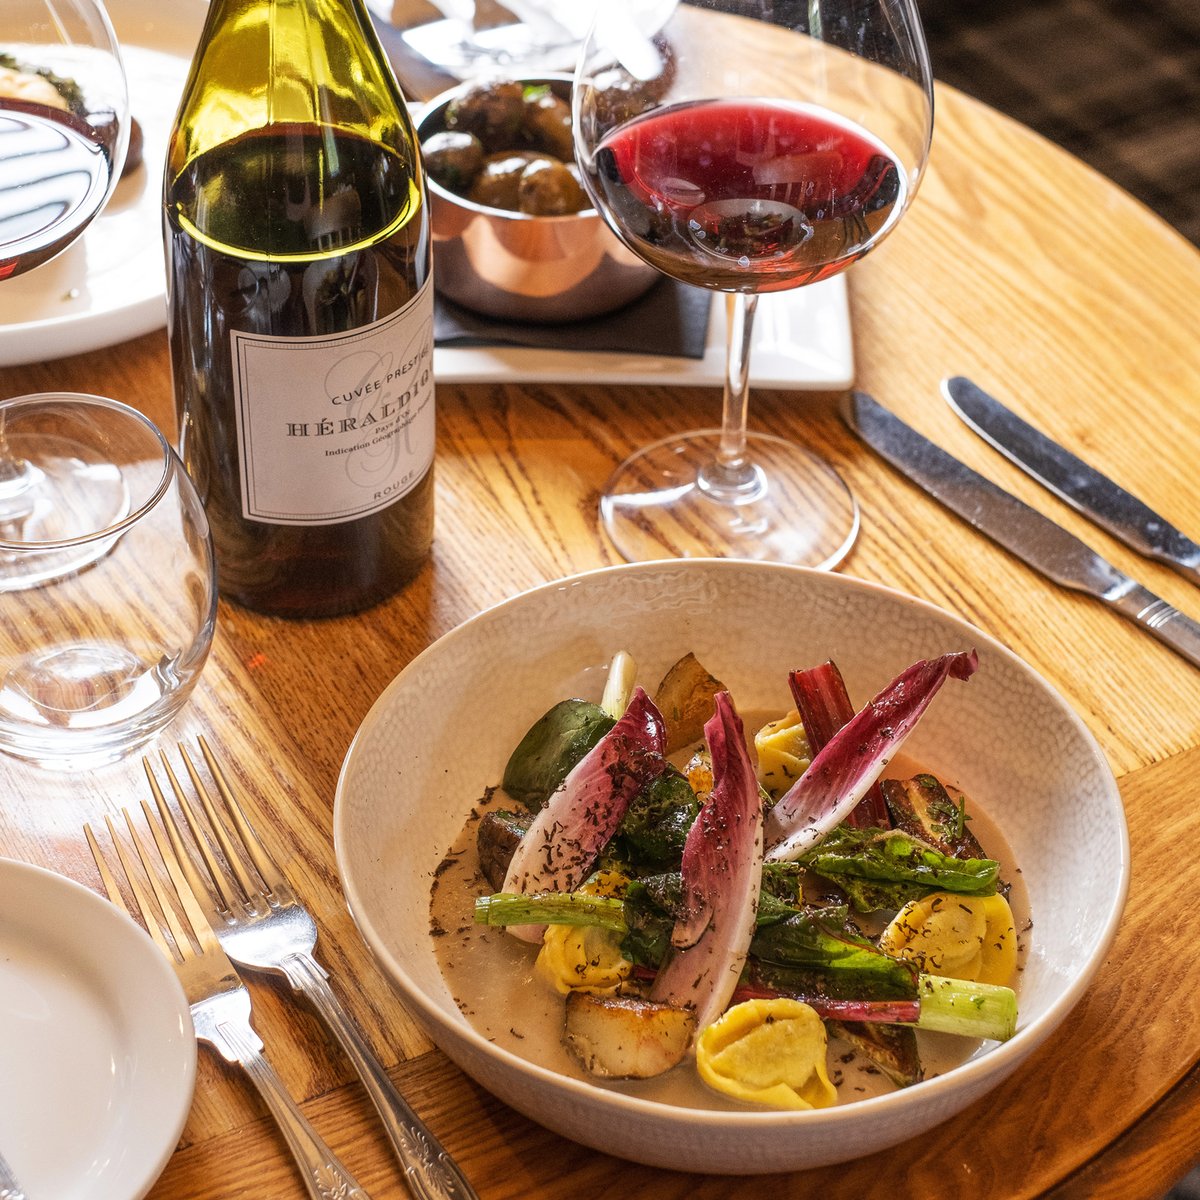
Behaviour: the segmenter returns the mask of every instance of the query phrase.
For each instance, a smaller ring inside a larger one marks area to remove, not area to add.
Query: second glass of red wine
[[[125,163],[129,114],[126,78],[115,34],[101,0],[0,0],[0,282],[33,269],[70,247],[106,203]],[[55,537],[58,498],[76,486],[86,487],[97,528],[120,521],[127,512],[129,498],[118,473],[102,477],[71,453],[46,453],[38,466],[12,451],[5,436],[4,417],[0,412],[0,537],[29,542]],[[79,549],[81,554],[104,544],[97,541]]]
[[[117,41],[102,0],[4,0],[0,5],[0,281],[35,268],[69,247],[105,205],[121,173],[127,144],[129,115],[126,79]]]
[[[841,477],[825,461],[791,440],[747,429],[750,361],[757,298],[828,279],[862,257],[894,229],[918,188],[932,139],[933,103],[929,60],[914,0],[702,0],[656,5],[640,0],[605,0],[582,51],[573,89],[577,157],[588,192],[613,230],[630,248],[670,277],[726,295],[727,351],[721,428],[681,433],[641,449],[617,469],[600,500],[603,525],[617,550],[632,562],[683,555],[762,559],[831,569],[847,554],[858,531],[858,507]]]

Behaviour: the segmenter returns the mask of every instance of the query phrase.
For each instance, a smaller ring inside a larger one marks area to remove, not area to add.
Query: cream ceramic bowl
[[[440,639],[399,674],[368,713],[348,753],[335,796],[335,847],[345,894],[359,929],[408,1007],[436,1044],[468,1074],[511,1106],[567,1138],[650,1165],[704,1173],[750,1174],[796,1170],[864,1155],[911,1138],[959,1112],[1016,1070],[1064,1019],[1088,987],[1114,935],[1128,890],[1129,850],[1121,800],[1111,771],[1096,741],[1060,696],[1024,662],[979,629],[922,601],[849,577],[769,564],[694,559],[611,568],[546,585],[484,612]],[[915,1087],[817,1112],[725,1111],[676,1107],[552,1071],[485,1040],[460,1012],[438,967],[429,926],[430,885],[435,871],[485,787],[497,783],[509,752],[534,719],[562,697],[599,697],[609,657],[619,648],[631,652],[651,690],[669,665],[690,649],[726,682],[742,711],[785,704],[787,670],[835,659],[856,703],[862,703],[918,658],[975,647],[980,668],[968,682],[947,681],[905,746],[918,763],[962,787],[998,827],[1022,872],[1034,921],[1019,989],[1019,1032],[1005,1044],[985,1043],[964,1065]]]
[[[498,319],[552,323],[586,319],[614,311],[644,294],[662,275],[618,241],[594,207],[564,216],[534,216],[478,204],[453,192],[428,177],[433,245],[435,288],[447,298],[467,308]],[[455,88],[433,99],[419,117],[417,129],[419,141],[445,128],[445,110],[462,88]],[[548,84],[566,100],[572,85],[568,76],[544,76],[521,80],[531,85]]]

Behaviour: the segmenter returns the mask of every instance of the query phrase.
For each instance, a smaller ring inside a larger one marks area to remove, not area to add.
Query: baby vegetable
[[[963,652],[919,661],[905,670],[833,736],[815,757],[809,769],[767,814],[767,860],[793,860],[839,825],[858,804],[911,731],[947,677],[967,680],[979,664],[975,652]]]
[[[938,889],[968,896],[984,896],[997,892],[999,863],[991,859],[959,859],[943,853],[924,842],[898,830],[852,829],[844,826],[831,832],[821,843],[799,860],[808,870],[838,883],[858,912],[899,909],[907,901]]]
[[[789,685],[800,718],[807,732],[812,755],[817,753],[856,715],[842,675],[835,663],[827,662],[805,670],[789,672]],[[889,824],[887,810],[878,784],[869,787],[857,805],[846,817],[846,823],[854,827],[874,826],[886,828]]]
[[[655,691],[654,702],[662,714],[667,728],[667,754],[673,753],[696,742],[703,736],[705,723],[714,715],[716,694],[727,689],[698,661],[692,652],[673,664]]]
[[[916,662],[855,714],[833,663],[788,675],[797,708],[756,734],[757,770],[732,698],[691,654],[675,664],[658,689],[666,714],[634,682],[634,663],[623,653],[614,659],[601,705],[565,700],[534,725],[509,760],[504,787],[538,810],[525,833],[513,813],[492,814],[480,823],[480,859],[493,883],[507,854],[502,890],[476,901],[475,919],[541,943],[535,971],[565,998],[564,1042],[590,1072],[611,1078],[643,1078],[667,1070],[694,1050],[698,1073],[709,1086],[745,1102],[784,1108],[823,1107],[837,1099],[826,1070],[826,1023],[903,1087],[923,1079],[916,1029],[1003,1041],[1015,1033],[1017,942],[1012,912],[998,885],[999,863],[985,856],[967,826],[966,800],[930,775],[873,785],[946,678],[968,679],[978,665],[974,652]],[[682,771],[665,757],[669,745],[685,751],[703,714],[704,745]],[[868,936],[850,913],[896,913],[881,935]]]
[[[787,999],[751,1000],[733,1006],[699,1035],[696,1051],[697,1068],[706,1085],[744,1101],[782,1109],[808,1109],[832,1106],[837,1093],[826,1072],[827,1039],[824,1025],[817,1013],[805,1003]]]
[[[924,773],[907,780],[884,780],[881,786],[892,821],[896,827],[924,840],[946,854],[962,858],[984,858],[985,854],[970,829],[965,797],[961,793],[947,788],[932,775]]]
[[[660,968],[651,987],[650,999],[693,1010],[698,1028],[702,1030],[726,1008],[739,979],[755,928],[763,854],[762,813],[756,776],[748,754],[743,727],[726,692],[716,694],[714,715],[704,728],[713,763],[714,787],[686,839],[681,861],[684,912],[676,922],[670,939],[675,950]]]
[[[619,842],[630,862],[637,867],[653,870],[665,870],[679,864],[686,837],[700,810],[700,804],[686,777],[673,767],[669,767],[630,803],[619,830]]]
[[[572,769],[540,810],[515,850],[504,883],[505,891],[572,891],[587,879],[597,858],[616,831],[631,800],[667,767],[661,752],[665,739],[661,718],[642,689],[636,689],[625,714]],[[541,941],[541,928],[516,927],[509,931],[528,941]]]
[[[477,847],[481,870],[490,885],[497,890],[502,889],[509,864],[518,844],[531,823],[531,816],[501,810],[487,813],[482,817],[477,835]]]

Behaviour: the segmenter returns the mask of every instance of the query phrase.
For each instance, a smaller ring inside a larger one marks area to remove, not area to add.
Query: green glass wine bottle
[[[170,346],[182,457],[204,500],[215,542],[221,593],[246,607],[282,616],[326,616],[363,609],[400,589],[428,557],[433,528],[435,423],[431,246],[425,186],[416,136],[405,103],[361,0],[212,0],[169,143],[164,192]]]

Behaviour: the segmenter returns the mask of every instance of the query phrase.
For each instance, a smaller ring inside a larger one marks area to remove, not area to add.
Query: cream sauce
[[[605,1081],[585,1073],[562,1046],[561,1037],[564,1015],[563,998],[533,972],[537,947],[507,935],[503,929],[473,923],[473,900],[492,891],[480,869],[475,843],[479,821],[488,810],[521,811],[499,788],[477,804],[434,880],[431,897],[431,921],[440,969],[460,1010],[482,1036],[526,1060],[556,1072],[645,1099],[681,1107],[728,1110],[753,1108],[708,1089],[700,1080],[690,1059],[653,1080]],[[972,830],[987,854],[1001,862],[1001,878],[1010,884],[1009,898],[1019,938],[1018,977],[1027,952],[1030,907],[1020,873],[998,829],[972,797],[967,800]],[[845,1103],[894,1090],[894,1086],[872,1063],[842,1040],[831,1036],[828,1053],[829,1074],[838,1091],[838,1103]],[[927,1080],[966,1062],[980,1050],[980,1041],[918,1030],[919,1049]],[[898,754],[884,774],[889,778],[907,778],[921,769]],[[752,714],[745,724],[752,730],[770,718]]]

